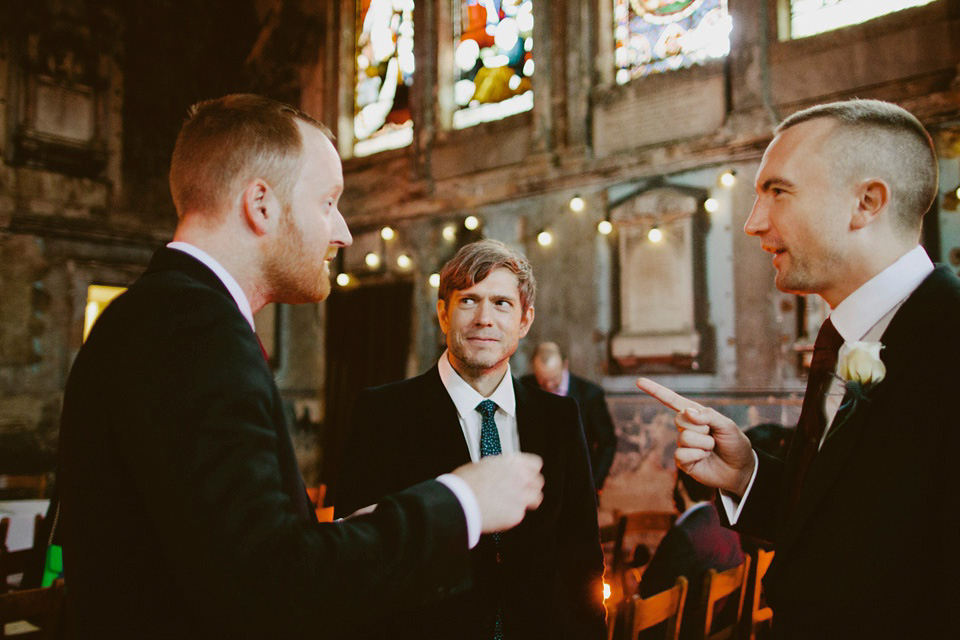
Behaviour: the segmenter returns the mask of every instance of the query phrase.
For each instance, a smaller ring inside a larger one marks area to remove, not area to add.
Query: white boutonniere
[[[886,367],[879,355],[884,346],[879,342],[858,342],[843,343],[838,355],[837,375],[844,383],[846,401],[840,406],[838,413],[845,412],[841,422],[831,427],[828,437],[834,433],[856,409],[861,402],[869,402],[872,389],[883,380],[886,374]]]

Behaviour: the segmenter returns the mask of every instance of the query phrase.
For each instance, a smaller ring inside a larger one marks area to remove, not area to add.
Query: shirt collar
[[[561,380],[557,390],[555,394],[562,396],[569,396],[570,376],[569,369],[564,368],[562,372]]]
[[[712,503],[709,501],[702,501],[700,502],[696,502],[685,510],[674,522],[674,527],[679,525],[695,511],[708,505]]]
[[[449,361],[449,352],[445,350],[438,363],[438,368],[441,380],[462,419],[476,412],[477,405],[485,398],[466,382],[453,368]],[[513,417],[516,415],[516,402],[510,365],[508,361],[506,371],[501,382],[488,398],[497,404],[498,409]]]
[[[846,342],[859,341],[885,316],[907,298],[934,269],[933,264],[922,247],[917,246],[864,284],[841,302],[830,315],[834,326]]]
[[[220,263],[206,252],[191,244],[180,241],[167,243],[166,247],[183,252],[193,257],[212,270],[225,286],[235,301],[239,309],[252,328],[255,329],[252,309],[246,296],[238,283]]]

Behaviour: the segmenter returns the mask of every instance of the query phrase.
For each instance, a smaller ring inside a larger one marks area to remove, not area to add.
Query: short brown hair
[[[274,190],[283,203],[289,202],[293,186],[298,178],[302,156],[302,137],[295,121],[299,120],[319,128],[331,140],[332,135],[327,128],[310,116],[291,106],[254,94],[234,94],[201,102],[192,106],[178,136],[172,158],[169,177],[171,193],[179,217],[194,211],[214,212],[226,205],[226,200],[247,181],[262,177]]]
[[[776,134],[801,123],[820,118],[828,118],[836,122],[838,129],[826,142],[838,175],[859,174],[882,178],[890,184],[892,193],[892,212],[904,229],[919,230],[922,218],[933,202],[938,190],[938,165],[933,141],[921,122],[910,112],[894,104],[877,100],[856,99],[819,105],[792,114],[777,127]]]
[[[466,289],[483,280],[496,268],[506,268],[518,277],[521,310],[525,312],[534,302],[536,291],[536,283],[531,265],[523,254],[496,240],[485,239],[467,245],[461,248],[452,259],[445,264],[441,271],[438,298],[448,305],[453,292]]]

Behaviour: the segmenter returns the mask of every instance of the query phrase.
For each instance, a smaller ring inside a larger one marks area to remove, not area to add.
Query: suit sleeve
[[[463,514],[454,495],[437,482],[427,482],[382,500],[375,513],[336,525],[307,522],[296,514],[282,483],[275,423],[279,409],[271,377],[248,326],[222,310],[200,314],[182,310],[172,315],[180,324],[127,340],[125,363],[133,371],[146,371],[145,376],[116,375],[118,405],[107,408],[113,414],[118,452],[129,464],[130,482],[135,483],[156,528],[157,552],[167,558],[175,575],[191,576],[182,583],[187,600],[203,604],[206,615],[223,622],[224,635],[300,638],[320,631],[338,638],[359,619],[435,600],[466,578],[468,570],[467,536]]]
[[[567,559],[559,578],[563,580],[568,599],[569,623],[565,636],[572,639],[606,638],[605,613],[602,598],[603,555],[600,545],[595,493],[583,431],[579,423],[579,413],[574,401],[568,400],[563,403],[569,408],[557,421],[565,427],[568,440],[565,475],[564,501],[560,518],[560,557]]]
[[[678,576],[692,576],[696,574],[694,563],[696,554],[688,538],[677,526],[671,528],[661,541],[643,574],[639,587],[641,597],[646,598],[673,587]],[[688,603],[689,607],[697,603]]]
[[[340,463],[340,474],[336,489],[335,518],[345,518],[357,510],[377,503],[383,496],[383,487],[392,486],[389,467],[391,459],[387,434],[379,431],[386,419],[378,415],[377,407],[381,405],[373,399],[373,391],[365,388],[358,396],[353,410],[350,429]]]
[[[592,438],[597,444],[595,452],[593,453],[592,462],[594,484],[598,490],[602,488],[611,467],[616,451],[616,438],[614,425],[602,389],[598,388],[584,409],[585,426],[592,432]]]
[[[716,501],[722,524],[740,533],[764,540],[775,544],[776,520],[779,508],[778,500],[784,473],[784,462],[760,451],[756,451],[758,460],[757,475],[744,503],[736,524],[731,527],[718,493]]]

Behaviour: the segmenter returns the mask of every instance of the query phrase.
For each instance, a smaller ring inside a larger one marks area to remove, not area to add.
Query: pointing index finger
[[[652,396],[666,406],[678,412],[689,409],[703,410],[703,406],[678,394],[664,386],[657,383],[649,379],[642,377],[637,380],[636,384],[639,389]]]

